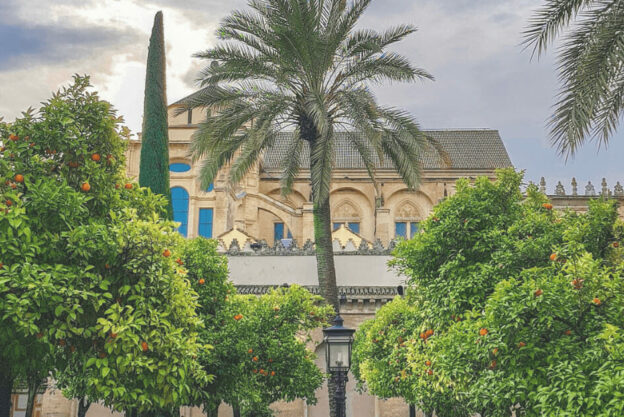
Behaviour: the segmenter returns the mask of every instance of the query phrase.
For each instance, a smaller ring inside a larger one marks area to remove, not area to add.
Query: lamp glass
[[[348,340],[346,341],[331,341],[329,344],[329,364],[330,368],[348,368],[350,365],[350,344]]]

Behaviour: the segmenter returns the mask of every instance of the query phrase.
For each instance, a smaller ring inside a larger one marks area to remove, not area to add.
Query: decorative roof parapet
[[[344,300],[345,299],[391,299],[398,295],[398,287],[394,286],[339,286],[338,291],[339,297]],[[284,286],[288,284],[280,285],[236,285],[237,293],[244,295],[262,295],[267,293],[272,289],[276,289]],[[320,290],[318,286],[302,286],[316,296],[320,294]]]
[[[311,256],[315,255],[315,245],[309,238],[301,248],[294,238],[288,242],[277,241],[274,247],[269,247],[266,241],[262,240],[253,243],[247,242],[242,250],[237,239],[233,239],[229,248],[221,240],[217,251],[228,256]],[[337,239],[333,241],[334,249],[334,255],[358,255],[389,256],[399,241],[399,239],[391,240],[386,248],[378,238],[371,244],[363,239],[358,246],[351,240],[343,247]]]
[[[624,195],[624,186],[621,185],[619,180],[613,188],[613,190],[609,189],[606,178],[602,178],[600,190],[598,193],[594,185],[590,180],[586,185],[583,195],[578,193],[578,184],[575,176],[571,180],[571,194],[567,194],[564,186],[561,181],[558,181],[554,189],[554,194],[547,194],[546,181],[544,177],[541,177],[538,185],[539,191],[547,195],[552,198],[563,197],[577,197],[582,199],[602,197],[605,198],[616,198],[621,199]],[[528,181],[529,186],[536,185],[533,181]]]

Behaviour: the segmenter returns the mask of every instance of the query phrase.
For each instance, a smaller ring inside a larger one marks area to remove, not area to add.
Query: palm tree
[[[559,51],[559,75],[561,87],[554,113],[549,123],[552,143],[565,156],[573,155],[577,149],[588,138],[596,140],[599,146],[606,145],[619,124],[624,106],[624,0],[547,0],[545,5],[534,15],[525,34],[525,44],[533,48],[533,54],[542,55],[558,36],[565,31]]]
[[[416,187],[420,178],[420,155],[429,143],[412,117],[402,110],[379,106],[368,85],[386,80],[410,82],[419,79],[433,79],[426,71],[413,67],[402,55],[387,51],[388,47],[414,32],[414,26],[402,25],[383,32],[355,29],[356,24],[372,0],[352,0],[348,6],[345,0],[248,0],[249,9],[234,11],[221,22],[218,33],[222,43],[196,56],[211,61],[202,72],[201,83],[204,88],[187,102],[187,106],[217,109],[201,124],[194,135],[191,150],[194,161],[203,161],[200,172],[203,185],[211,183],[220,169],[229,163],[229,183],[237,183],[253,168],[265,150],[273,144],[280,131],[293,130],[288,152],[282,162],[281,189],[286,196],[300,172],[304,149],[309,152],[317,267],[321,294],[338,312],[339,306],[331,239],[330,188],[335,147],[334,136],[336,131],[362,132],[366,135],[348,134],[350,145],[358,151],[370,175],[374,178],[375,165],[381,158],[388,157],[409,187]]]

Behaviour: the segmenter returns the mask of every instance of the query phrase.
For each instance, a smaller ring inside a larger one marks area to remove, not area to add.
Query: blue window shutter
[[[353,223],[348,223],[348,225],[349,229],[355,233],[360,233],[360,223],[358,222],[351,222]]]
[[[212,238],[213,228],[213,208],[201,208],[199,211],[199,218],[198,235],[207,238]]]
[[[189,164],[183,163],[171,163],[169,166],[169,170],[172,172],[181,173],[190,171],[191,168]]]
[[[284,223],[274,223],[274,241],[276,241],[280,240],[284,238]]]
[[[287,233],[287,237],[288,239],[292,239],[293,237],[291,232],[290,229],[289,229]]]
[[[206,192],[210,192],[214,190],[214,184],[212,183],[211,182],[206,190]]]
[[[410,238],[417,234],[419,230],[419,223],[417,222],[411,222],[410,225],[411,230],[410,237]]]
[[[338,229],[339,229],[342,224],[343,223],[333,223],[333,231],[337,230]]]
[[[173,187],[171,189],[173,212],[173,221],[181,223],[178,229],[179,233],[186,237],[187,236],[188,222],[188,218],[189,196],[188,192],[182,187]]]
[[[400,236],[404,238],[407,238],[407,224],[404,222],[396,222],[395,225],[395,237],[399,237]]]

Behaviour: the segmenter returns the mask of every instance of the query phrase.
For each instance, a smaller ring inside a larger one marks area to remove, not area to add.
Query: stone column
[[[392,237],[392,227],[390,215],[390,209],[384,208],[377,208],[375,218],[376,216],[376,234],[375,238],[379,238],[386,247],[390,241]]]

